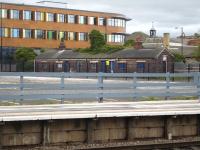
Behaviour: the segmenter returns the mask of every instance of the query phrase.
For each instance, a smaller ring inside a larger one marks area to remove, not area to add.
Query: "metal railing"
[[[15,72],[0,72],[0,100],[36,100],[59,99],[62,103],[66,100],[71,99],[88,99],[97,100],[101,102],[108,99],[128,99],[132,100],[143,97],[162,97],[166,99],[177,97],[192,96],[200,99],[200,73],[57,73]]]

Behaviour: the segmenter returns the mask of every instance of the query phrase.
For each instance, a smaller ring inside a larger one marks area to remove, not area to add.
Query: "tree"
[[[33,49],[29,48],[18,48],[16,51],[15,56],[16,54],[16,59],[17,61],[21,61],[26,62],[27,61],[34,60],[36,56],[36,55]]]
[[[16,62],[17,60],[18,68],[22,68],[23,71],[31,71],[33,68],[33,60],[35,59],[36,55],[36,54],[33,49],[29,48],[18,48],[16,51],[15,56]]]
[[[135,45],[135,40],[131,39],[126,41],[125,40],[124,46],[127,47],[134,47]]]
[[[200,61],[200,45],[199,45],[197,50],[194,51],[193,56],[197,61]]]
[[[185,56],[177,52],[175,52],[173,53],[175,62],[184,62],[185,64]]]
[[[93,50],[99,50],[106,45],[106,42],[105,37],[100,31],[96,30],[92,30],[89,35],[90,41],[90,46],[91,44],[90,48]]]
[[[200,38],[200,33],[196,33],[194,34],[195,38]]]

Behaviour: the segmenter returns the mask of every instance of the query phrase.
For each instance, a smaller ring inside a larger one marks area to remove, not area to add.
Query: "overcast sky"
[[[130,33],[137,31],[142,31],[148,34],[151,27],[152,21],[154,22],[154,25],[157,30],[158,35],[162,35],[165,32],[169,32],[173,36],[177,36],[181,34],[181,30],[176,30],[175,27],[183,27],[186,35],[190,35],[200,30],[200,0],[50,0],[55,1],[64,2],[68,3],[67,7],[73,9],[78,9],[98,11],[104,11],[108,12],[121,13],[132,19],[127,25],[127,32]],[[36,2],[40,0],[0,0],[4,2],[10,2],[30,4],[36,4]],[[57,5],[53,4],[54,6],[59,7],[65,7],[59,4]],[[49,2],[44,4],[46,5],[53,6]]]

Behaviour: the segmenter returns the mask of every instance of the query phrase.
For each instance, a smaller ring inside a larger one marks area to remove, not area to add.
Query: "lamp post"
[[[183,32],[183,27],[175,27],[175,29],[181,29],[181,53],[183,56],[183,39],[185,35],[184,30]]]

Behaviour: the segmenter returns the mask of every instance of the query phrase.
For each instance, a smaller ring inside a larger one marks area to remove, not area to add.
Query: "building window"
[[[44,13],[42,12],[35,12],[35,20],[38,21],[44,21]]]
[[[75,23],[75,17],[76,19],[75,15],[68,15],[68,23]]]
[[[96,25],[96,18],[94,17],[88,17],[88,24],[91,25]]]
[[[55,40],[56,38],[56,31],[47,31],[47,39],[51,40]]]
[[[116,34],[110,34],[112,35],[107,35],[107,42],[120,43],[124,43],[124,40],[125,36],[124,35]]]
[[[105,18],[101,17],[98,19],[98,25],[102,25],[101,26],[105,25]]]
[[[87,41],[87,33],[79,33],[79,41]]]
[[[137,72],[142,73],[146,72],[145,71],[145,62],[137,62]]]
[[[86,24],[87,23],[86,19],[88,18],[85,16],[79,16],[79,24]]]
[[[108,24],[109,26],[120,27],[125,27],[126,25],[126,21],[122,19],[115,19],[111,18],[113,19],[108,19]]]
[[[41,62],[41,67],[42,69],[47,71],[48,67],[49,69],[49,64],[44,62]]]
[[[54,14],[52,13],[46,13],[46,21],[51,22],[55,21],[54,20]]]
[[[16,28],[12,28],[14,29],[11,29],[11,37],[15,38],[19,38],[20,34],[20,29]]]
[[[108,19],[108,26],[115,26],[115,19]]]
[[[61,31],[59,32],[58,33],[58,39],[61,40],[65,40],[66,38],[66,32]]]
[[[64,23],[65,21],[65,15],[63,14],[57,14],[57,22],[61,22]]]
[[[64,64],[58,63],[57,66],[57,68],[62,69],[63,65]]]
[[[23,38],[31,38],[32,36],[31,29],[23,29]]]
[[[0,18],[7,18],[7,10],[5,9],[0,9]]]
[[[68,32],[68,40],[76,40],[76,32]]]
[[[26,10],[24,11],[23,12],[23,20],[31,20],[32,16],[31,18],[31,11]]]
[[[8,37],[9,36],[9,32],[8,28],[0,28],[0,37]]]
[[[35,38],[38,39],[45,39],[45,31],[43,30],[35,30]]]
[[[118,68],[120,73],[124,73],[128,71],[127,70],[126,67],[127,69],[127,64],[125,63],[118,63]]]
[[[122,22],[122,26],[125,27],[126,27],[126,21],[124,19]]]
[[[20,14],[19,16],[19,10],[10,10],[10,18],[13,19],[19,19]]]

